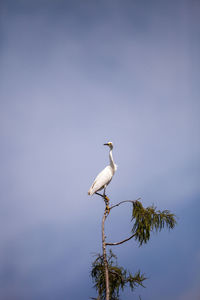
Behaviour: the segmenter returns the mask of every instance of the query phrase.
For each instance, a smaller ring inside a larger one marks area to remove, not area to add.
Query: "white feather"
[[[111,142],[107,144],[110,148],[109,159],[110,157],[110,165],[106,167],[98,174],[88,192],[88,195],[92,195],[96,192],[102,190],[103,188],[105,189],[112,179],[113,176],[117,168],[117,165],[115,165],[113,159],[112,154],[112,150],[113,146]]]

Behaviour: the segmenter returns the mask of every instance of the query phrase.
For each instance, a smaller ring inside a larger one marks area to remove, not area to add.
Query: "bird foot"
[[[109,198],[105,195],[104,194],[104,199],[108,202],[109,202]]]
[[[107,213],[108,215],[110,211],[109,204],[109,199],[105,194],[104,197],[106,207],[105,210]]]
[[[106,204],[106,208],[105,211],[107,212],[107,216],[108,215],[110,211],[110,206],[109,208],[108,204]]]

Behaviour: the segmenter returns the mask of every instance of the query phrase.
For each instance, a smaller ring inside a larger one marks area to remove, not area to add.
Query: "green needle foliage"
[[[110,250],[108,258],[107,257],[108,263],[109,278],[110,290],[110,300],[119,300],[119,294],[120,290],[124,290],[125,287],[129,286],[133,291],[136,287],[140,286],[144,287],[143,281],[146,280],[145,276],[138,271],[134,276],[132,274],[122,267],[118,266],[117,262],[117,258],[115,254]],[[105,271],[103,256],[99,254],[95,260],[92,265],[92,269],[91,274],[94,284],[95,283],[94,287],[95,287],[98,293],[98,298],[93,298],[91,299],[102,300],[106,299]]]
[[[134,226],[133,224],[132,232],[134,235],[136,241],[138,241],[140,246],[144,243],[147,243],[150,238],[150,232],[154,230],[157,231],[162,229],[166,226],[168,229],[172,229],[175,227],[176,223],[175,215],[171,213],[167,210],[162,211],[156,211],[156,207],[152,206],[150,207],[144,208],[141,202],[139,201],[134,201],[133,204],[132,217],[132,221],[134,221]]]

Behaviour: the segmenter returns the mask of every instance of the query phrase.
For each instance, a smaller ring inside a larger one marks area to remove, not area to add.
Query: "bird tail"
[[[90,188],[88,192],[88,195],[93,195],[95,192],[96,191],[94,187],[95,187],[96,181],[96,179]]]
[[[88,192],[88,195],[93,195],[94,193],[92,189],[92,187],[91,187]]]

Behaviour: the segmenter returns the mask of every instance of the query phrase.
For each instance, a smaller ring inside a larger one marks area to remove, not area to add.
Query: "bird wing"
[[[113,176],[113,174],[112,170],[110,166],[108,166],[102,170],[97,176],[94,181],[88,193],[90,195],[91,195],[100,190],[104,187],[104,186],[109,184]]]

